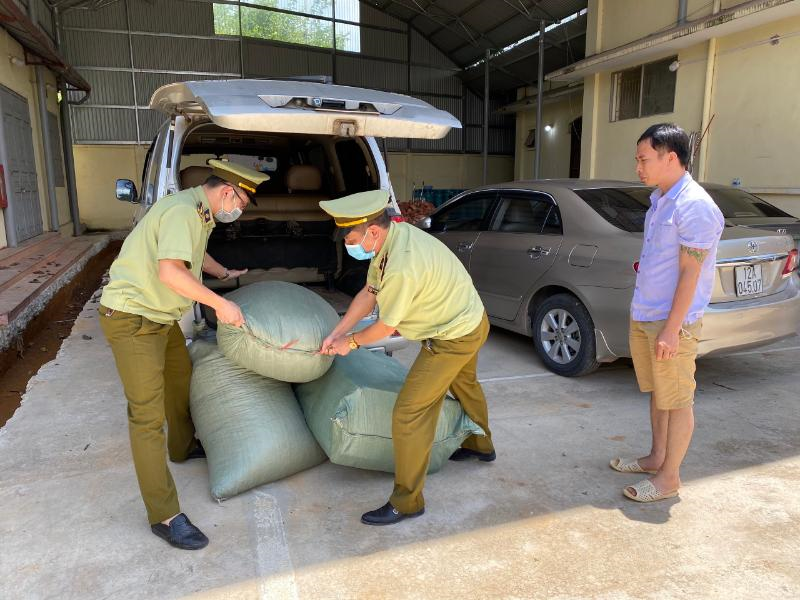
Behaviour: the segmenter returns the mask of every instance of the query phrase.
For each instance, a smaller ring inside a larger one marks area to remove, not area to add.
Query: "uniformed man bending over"
[[[483,305],[469,275],[455,255],[436,238],[409,224],[392,222],[386,210],[389,199],[387,191],[378,190],[356,194],[335,200],[320,202],[320,206],[335,219],[337,226],[343,230],[346,249],[356,259],[371,259],[365,288],[355,296],[347,312],[335,329],[323,342],[321,353],[345,355],[361,346],[388,336],[396,330],[408,339],[422,341],[422,347],[397,398],[392,417],[392,430],[395,464],[395,486],[388,503],[361,516],[362,523],[372,525],[389,525],[424,513],[424,500],[422,492],[437,424],[446,392],[450,389],[471,419],[485,431],[486,436],[470,436],[450,459],[463,460],[474,457],[487,462],[496,459],[489,429],[487,404],[476,374],[478,353],[488,336],[489,324]],[[380,310],[379,321],[357,333],[352,333],[353,327],[374,309],[376,302]]]
[[[176,489],[166,462],[163,426],[165,417],[168,425],[167,449],[171,460],[177,462],[205,455],[194,436],[194,428],[189,411],[189,389],[191,365],[184,338],[177,322],[195,300],[214,308],[219,322],[239,326],[245,321],[239,307],[205,287],[200,281],[201,269],[223,279],[232,274],[205,254],[208,239],[216,221],[233,222],[250,201],[249,196],[268,176],[251,169],[223,161],[211,160],[212,174],[204,184],[160,199],[126,238],[118,257],[111,266],[110,279],[101,296],[100,323],[112,350],[128,403],[129,434],[136,473],[152,531],[172,545],[184,549],[199,549],[208,545],[208,539],[180,510]]]

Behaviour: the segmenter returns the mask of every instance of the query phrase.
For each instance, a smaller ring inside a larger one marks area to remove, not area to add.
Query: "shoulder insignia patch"
[[[383,278],[385,273],[385,269],[388,262],[388,260],[389,256],[387,252],[383,257],[379,264],[378,268],[380,272],[380,280],[382,281]]]
[[[204,224],[207,224],[211,222],[211,217],[209,209],[205,208],[203,202],[198,201],[196,205],[196,209],[199,216]]]

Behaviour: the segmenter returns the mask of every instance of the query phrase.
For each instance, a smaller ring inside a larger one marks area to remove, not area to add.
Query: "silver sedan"
[[[591,372],[602,363],[630,356],[628,342],[629,311],[641,249],[645,214],[649,206],[650,187],[625,182],[588,180],[544,180],[512,182],[468,191],[443,204],[423,225],[458,256],[470,273],[494,325],[530,336],[540,357],[549,370],[564,376],[580,376]],[[703,355],[728,352],[770,344],[797,334],[800,321],[800,279],[797,272],[797,250],[790,235],[731,225],[725,228],[718,248],[716,278],[710,305],[706,313],[699,353]],[[707,186],[713,198],[725,187]]]

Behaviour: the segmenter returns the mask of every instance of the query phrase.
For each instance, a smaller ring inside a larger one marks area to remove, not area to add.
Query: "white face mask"
[[[236,204],[236,193],[233,191],[234,201],[234,205],[232,211],[226,211],[224,208],[224,199],[221,209],[214,214],[215,220],[222,223],[230,223],[238,219],[242,215],[242,210]]]

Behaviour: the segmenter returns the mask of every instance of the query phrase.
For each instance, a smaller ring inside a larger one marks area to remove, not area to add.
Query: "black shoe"
[[[197,439],[196,445],[189,453],[186,458],[186,460],[194,459],[199,458],[206,458],[206,454],[201,442]]]
[[[383,507],[363,514],[361,518],[362,523],[370,525],[389,525],[394,524],[406,519],[420,516],[425,512],[424,508],[414,513],[402,513],[395,509],[389,501]]]
[[[489,453],[483,453],[470,449],[462,447],[455,451],[449,458],[449,460],[456,461],[464,461],[474,457],[483,462],[490,462],[496,460],[496,453],[494,450]]]
[[[187,550],[196,550],[201,549],[207,546],[209,542],[208,538],[195,526],[191,523],[185,514],[181,513],[172,519],[169,526],[159,523],[151,526],[152,532],[166,541],[174,547]]]

